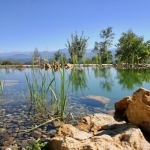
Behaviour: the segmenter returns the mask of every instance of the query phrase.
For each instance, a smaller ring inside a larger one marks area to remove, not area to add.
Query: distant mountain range
[[[4,60],[11,59],[16,60],[27,59],[31,59],[33,55],[33,52],[29,51],[23,52],[17,52],[13,51],[15,52],[1,52],[0,55],[0,60]],[[39,51],[39,52],[41,56],[42,57],[46,58],[51,59],[54,57],[54,53],[58,51]],[[95,53],[92,52],[92,49],[87,49],[86,52],[85,57],[88,58],[96,55],[95,54]],[[61,49],[57,50],[59,51],[66,54],[67,59],[68,58],[70,57],[68,51],[68,49],[64,48],[65,49]],[[111,50],[114,57],[115,53],[115,48],[113,48]]]

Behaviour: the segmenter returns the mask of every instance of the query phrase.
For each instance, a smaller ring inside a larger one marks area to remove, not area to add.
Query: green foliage
[[[67,38],[67,42],[66,46],[68,49],[68,51],[70,55],[72,62],[73,63],[77,63],[81,61],[83,59],[86,52],[87,44],[87,42],[89,38],[87,38],[83,37],[84,32],[82,32],[82,34],[79,38],[76,31],[75,35],[71,34],[71,43]]]
[[[39,52],[37,48],[36,47],[33,54],[33,58],[41,57]]]
[[[55,115],[58,116],[60,116],[63,120],[64,118],[64,114],[68,98],[68,92],[70,84],[70,80],[66,89],[66,86],[65,86],[67,82],[65,76],[65,71],[63,57],[61,57],[62,59],[62,70],[59,70],[61,79],[61,88],[58,94],[57,95],[55,91],[54,93],[54,90],[50,87],[51,90],[53,94],[56,101],[56,111]]]
[[[3,62],[2,61],[1,65],[21,65],[23,64],[19,62],[9,61],[11,60],[7,60]]]
[[[45,146],[46,147],[48,143],[48,142],[41,143],[41,140],[39,139],[35,140],[34,138],[35,143],[30,147],[29,146],[28,150],[46,150]]]
[[[95,42],[95,45],[93,51],[94,52],[97,54],[96,60],[97,58],[97,63],[101,64],[102,63],[111,63],[112,61],[112,55],[111,51],[108,50],[108,47],[109,49],[112,45],[112,42],[114,38],[114,34],[115,35],[112,31],[112,27],[108,27],[107,29],[101,31],[100,33],[100,37],[102,41],[100,42]]]
[[[25,74],[28,85],[30,96],[31,101],[30,110],[32,109],[32,105],[34,104],[34,107],[36,111],[41,113],[43,114],[47,112],[48,105],[47,100],[48,93],[52,92],[51,95],[51,99],[54,98],[55,100],[56,101],[52,104],[49,105],[55,105],[55,116],[59,116],[63,119],[64,118],[64,114],[68,98],[68,91],[70,82],[69,82],[67,90],[65,87],[66,83],[65,76],[65,71],[63,58],[61,55],[62,63],[62,70],[59,70],[60,74],[61,82],[61,87],[59,93],[55,91],[55,88],[52,83],[55,82],[55,71],[54,73],[53,71],[54,79],[51,80],[49,75],[47,71],[41,72],[41,70],[37,68],[38,69],[32,69],[31,75],[30,76],[26,74]],[[35,71],[37,70],[38,72]]]
[[[121,38],[120,36],[119,42],[116,44],[117,50],[116,49],[116,54],[115,56],[118,62],[122,62],[131,64],[138,63],[146,63],[147,59],[150,58],[150,41],[144,42],[144,37],[136,35],[132,30],[128,30],[125,34],[123,31]]]
[[[60,62],[62,53],[59,51],[58,51],[54,53],[54,57],[55,61],[56,61]]]
[[[59,62],[60,64],[62,60],[63,58],[63,62],[66,63],[67,63],[67,59],[66,54],[59,51],[58,51],[54,53],[54,57],[55,61]]]
[[[46,101],[48,93],[52,84],[54,80],[55,79],[49,80],[47,78],[48,75],[46,71],[43,74],[38,68],[38,73],[35,72],[35,69],[32,69],[32,73],[31,76],[30,76],[26,74],[25,75],[28,85],[28,88],[29,90],[31,103],[30,108],[32,108],[33,103],[35,107],[35,110],[41,113],[45,113],[46,109]]]
[[[0,96],[3,95],[4,85],[4,84],[1,80],[0,82]]]

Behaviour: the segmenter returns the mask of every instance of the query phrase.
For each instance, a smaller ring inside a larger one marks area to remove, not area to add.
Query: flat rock
[[[89,96],[81,97],[80,98],[80,102],[83,103],[84,103],[91,106],[103,107],[107,107],[108,103],[109,103],[110,99],[105,97],[100,96],[88,95]]]

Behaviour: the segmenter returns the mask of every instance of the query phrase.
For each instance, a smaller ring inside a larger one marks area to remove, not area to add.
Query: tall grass
[[[59,90],[57,91],[56,91],[55,72],[53,72],[53,77],[55,77],[51,80],[49,75],[47,71],[46,72],[45,70],[43,74],[40,69],[38,69],[38,73],[35,73],[35,68],[33,68],[31,72],[31,76],[30,76],[25,73],[25,75],[28,86],[30,97],[30,108],[32,109],[33,104],[34,104],[36,111],[39,112],[43,113],[47,112],[47,108],[51,106],[46,105],[48,104],[51,105],[55,105],[54,115],[58,117],[64,118],[65,110],[67,104],[68,96],[68,92],[70,83],[69,81],[68,86],[64,85],[68,82],[66,82],[65,73],[64,62],[62,57],[62,69],[59,69],[60,76],[61,80],[61,85]],[[55,99],[54,104],[47,103],[48,94],[52,96],[50,97]],[[55,81],[55,86],[54,84]]]
[[[31,108],[34,103],[35,109],[35,110],[42,113],[46,112],[47,98],[50,87],[51,85],[52,87],[52,84],[54,80],[54,79],[51,80],[47,79],[47,75],[45,71],[43,74],[39,68],[38,70],[38,74],[35,73],[35,68],[33,68],[31,72],[31,76],[30,76],[25,73],[25,75],[28,86],[30,97],[30,104],[31,104],[30,106]]]
[[[50,87],[51,90],[53,94],[56,101],[56,111],[55,115],[58,116],[60,116],[63,120],[65,116],[65,109],[67,104],[68,98],[68,92],[70,84],[70,79],[67,86],[66,83],[67,85],[67,82],[65,76],[65,74],[64,61],[62,57],[61,56],[62,60],[62,69],[58,71],[60,72],[61,84],[60,88],[62,88],[58,91],[60,92],[58,93],[55,91]]]
[[[0,96],[4,95],[3,94],[4,88],[4,84],[1,80],[0,83]]]

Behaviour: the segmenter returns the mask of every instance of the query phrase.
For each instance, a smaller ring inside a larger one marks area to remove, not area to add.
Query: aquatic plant
[[[31,144],[33,145],[26,150],[42,150],[40,149],[44,150],[47,149],[45,147],[47,146],[48,142],[43,142],[42,144],[40,138],[36,139],[38,140],[32,139],[36,142],[33,144]]]
[[[61,82],[61,86],[59,90],[56,90],[55,75],[56,74],[55,70],[52,70],[53,76],[53,77],[52,81],[47,71],[43,71],[45,72],[43,74],[39,68],[37,73],[35,73],[35,69],[32,69],[31,76],[30,76],[25,73],[25,76],[27,81],[30,97],[30,111],[32,110],[33,104],[35,109],[35,110],[42,113],[43,114],[46,112],[48,112],[48,108],[51,108],[51,106],[54,106],[54,114],[56,117],[61,116],[59,117],[64,118],[64,114],[68,98],[68,93],[70,81],[68,84],[67,88],[64,87],[66,87],[65,84],[67,83],[65,79],[65,71],[63,57],[62,58],[62,70],[60,67],[59,70]],[[51,103],[48,103],[47,100],[48,96],[51,96],[50,100],[54,99],[52,100],[56,100]],[[52,113],[52,111],[49,112]],[[54,84],[55,82],[55,86]]]
[[[4,85],[4,84],[1,80],[0,82],[0,96],[3,95]]]
[[[64,114],[68,98],[68,93],[70,82],[70,80],[69,80],[67,88],[64,87],[66,87],[65,84],[66,83],[67,83],[65,79],[65,72],[64,61],[61,55],[62,61],[62,69],[59,70],[61,79],[61,88],[58,94],[56,91],[55,91],[50,87],[51,90],[53,94],[56,101],[56,111],[55,115],[58,116],[60,116],[63,120],[64,118]]]
[[[38,69],[38,73],[36,75],[35,70],[36,69],[32,69],[31,76],[31,77],[25,73],[25,75],[27,82],[30,95],[30,110],[32,109],[33,103],[35,107],[35,110],[39,111],[38,112],[44,113],[46,110],[46,106],[47,100],[46,100],[47,98],[49,89],[52,84],[54,80],[55,79],[49,80],[49,78],[47,78],[48,75],[45,70],[43,74],[40,69]]]

